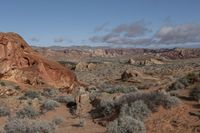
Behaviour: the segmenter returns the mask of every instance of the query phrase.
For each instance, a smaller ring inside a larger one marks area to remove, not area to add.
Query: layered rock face
[[[76,76],[73,72],[65,67],[64,67],[58,63],[47,59],[43,57],[38,53],[31,48],[24,40],[22,37],[15,33],[0,33],[0,79],[5,79],[14,81],[26,84],[35,85],[47,84],[55,87],[72,89],[78,81],[77,82]]]

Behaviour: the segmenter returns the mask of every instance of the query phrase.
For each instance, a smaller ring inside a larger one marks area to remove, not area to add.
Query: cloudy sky
[[[74,45],[106,46],[117,47],[149,47],[153,48],[168,47],[200,47],[200,0],[0,0],[1,4],[0,13],[0,32],[16,32],[23,36],[28,43],[32,45],[50,46],[53,45],[65,46]]]

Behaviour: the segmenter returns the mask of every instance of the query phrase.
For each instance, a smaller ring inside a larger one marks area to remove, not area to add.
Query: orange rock
[[[51,85],[58,88],[67,88],[69,92],[70,91],[77,85],[80,83],[77,80],[76,75],[70,70],[56,62],[45,58],[41,55],[32,49],[24,40],[21,36],[15,33],[0,33],[0,78],[10,80],[21,83],[33,85],[46,84]]]

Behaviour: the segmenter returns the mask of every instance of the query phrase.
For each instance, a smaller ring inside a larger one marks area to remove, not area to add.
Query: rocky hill
[[[76,75],[70,70],[65,67],[54,61],[52,61],[44,57],[37,52],[32,49],[24,40],[21,36],[15,33],[0,33],[0,78],[15,81],[19,83],[27,84],[32,85],[40,85],[47,84],[55,87],[64,88],[68,88],[73,87],[76,81]]]

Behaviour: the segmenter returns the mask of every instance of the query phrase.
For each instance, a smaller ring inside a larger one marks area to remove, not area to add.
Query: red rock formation
[[[38,53],[31,48],[23,39],[22,37],[15,33],[0,33],[0,78],[6,79],[22,83],[33,85],[46,84],[51,85],[55,87],[72,89],[78,82],[76,78],[76,75],[70,70],[64,67],[58,63],[47,59],[43,57]]]

